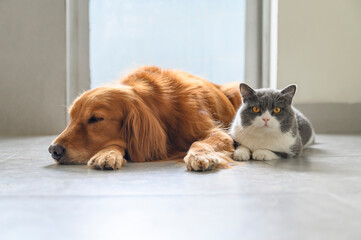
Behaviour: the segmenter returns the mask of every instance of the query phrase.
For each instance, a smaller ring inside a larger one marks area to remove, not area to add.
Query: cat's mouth
[[[273,126],[272,126],[268,124],[264,124],[261,128],[266,130],[270,130],[273,129]]]

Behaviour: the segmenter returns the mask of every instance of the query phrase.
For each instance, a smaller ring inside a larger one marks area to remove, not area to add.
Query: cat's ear
[[[295,84],[291,84],[293,85],[290,85],[286,87],[282,90],[281,89],[281,93],[287,97],[292,101],[293,98],[296,92],[297,86]]]
[[[241,95],[243,99],[247,99],[249,97],[254,95],[255,93],[255,92],[251,87],[244,83],[241,83],[239,87]]]

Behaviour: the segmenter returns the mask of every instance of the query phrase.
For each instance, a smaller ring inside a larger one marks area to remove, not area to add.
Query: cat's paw
[[[239,161],[246,161],[250,159],[251,155],[250,150],[244,147],[238,147],[233,154],[233,159]]]
[[[270,160],[277,159],[279,158],[276,154],[271,151],[262,149],[258,149],[252,153],[252,156],[253,160],[261,160],[259,161]]]

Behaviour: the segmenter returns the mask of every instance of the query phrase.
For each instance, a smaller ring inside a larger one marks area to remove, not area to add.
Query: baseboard
[[[351,104],[345,103],[302,103],[294,105],[298,109],[311,121],[316,133],[343,134],[361,134],[361,103],[355,103]]]

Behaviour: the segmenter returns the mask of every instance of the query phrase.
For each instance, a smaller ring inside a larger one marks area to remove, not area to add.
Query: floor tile
[[[262,239],[359,239],[361,235],[361,151],[361,136],[333,135],[317,135],[317,144],[306,150],[301,158],[272,160],[267,162],[249,161],[225,170],[218,170],[202,173],[186,171],[183,162],[169,161],[146,163],[129,163],[117,171],[97,171],[84,166],[59,166],[54,163],[46,149],[55,136],[16,138],[0,138],[0,225],[1,239],[85,239]]]

